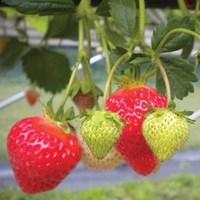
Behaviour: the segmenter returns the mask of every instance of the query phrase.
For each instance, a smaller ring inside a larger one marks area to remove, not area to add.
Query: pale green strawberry
[[[89,111],[86,116],[82,118],[81,131],[83,139],[86,143],[94,156],[95,157],[100,160],[104,158],[110,151],[113,147],[117,141],[121,133],[123,126],[123,124],[117,114],[105,111]]]
[[[159,109],[149,115],[145,120],[143,126],[143,133],[146,140],[148,144],[149,144],[153,151],[160,161],[164,161],[168,160],[175,154],[177,150],[181,149],[187,140],[189,135],[189,123],[185,117],[171,111],[164,109]]]

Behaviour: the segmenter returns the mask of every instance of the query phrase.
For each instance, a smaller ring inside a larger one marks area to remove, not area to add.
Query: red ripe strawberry
[[[81,148],[77,138],[73,133],[65,133],[64,129],[48,119],[41,117],[31,117],[20,121],[13,126],[9,134],[7,146],[9,155],[11,162],[12,167],[14,171],[17,181],[24,192],[33,194],[50,190],[56,187],[77,165],[81,158],[82,149]]]
[[[26,96],[27,102],[30,103],[28,104],[32,106],[35,105],[38,100],[39,96],[40,96],[39,92],[35,89],[31,88],[32,89],[28,89],[26,92]]]
[[[120,89],[113,94],[108,100],[106,104],[106,109],[112,112],[118,113],[125,122],[126,120],[126,124],[123,130],[123,132],[116,146],[118,151],[122,154],[124,158],[134,170],[138,173],[142,175],[147,175],[153,172],[157,167],[159,163],[158,159],[156,157],[145,140],[142,131],[142,126],[145,116],[149,111],[148,106],[152,106],[154,108],[163,108],[167,107],[167,101],[166,97],[160,95],[156,90],[146,86],[137,86],[139,87],[126,88]]]

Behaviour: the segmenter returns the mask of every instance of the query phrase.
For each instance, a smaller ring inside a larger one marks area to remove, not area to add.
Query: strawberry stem
[[[113,64],[115,65],[113,65],[108,77],[105,88],[104,96],[103,101],[103,105],[105,106],[107,98],[108,98],[111,85],[112,79],[116,70],[118,66],[127,60],[130,56],[130,52],[128,52],[124,54]]]
[[[178,0],[178,3],[179,7],[184,15],[185,14],[188,12],[188,11],[185,1],[186,0]]]
[[[95,23],[96,30],[99,37],[101,41],[103,49],[104,49],[105,53],[106,66],[107,74],[109,74],[111,68],[110,57],[110,51],[109,51],[107,42],[105,37],[105,33],[103,29],[98,20],[96,20]]]
[[[197,1],[196,4],[195,11],[195,13],[197,16],[200,8],[200,1]]]
[[[139,25],[140,41],[142,42],[144,41],[145,25],[145,0],[138,0],[139,6]]]
[[[159,58],[156,59],[156,64],[157,64],[159,68],[165,84],[167,97],[168,101],[168,105],[171,101],[171,91],[170,82],[164,66],[163,65],[163,64]]]
[[[58,110],[64,107],[65,104],[68,99],[68,98],[70,94],[71,88],[76,78],[77,72],[78,72],[78,68],[80,64],[81,63],[76,63],[73,68],[74,68],[71,75],[69,82],[67,85],[67,87],[65,91],[63,100]]]

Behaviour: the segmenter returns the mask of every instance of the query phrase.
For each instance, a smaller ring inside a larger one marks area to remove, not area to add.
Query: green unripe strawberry
[[[184,145],[188,138],[189,132],[189,124],[186,118],[185,117],[171,111],[164,109],[159,109],[149,115],[145,120],[143,126],[143,133],[146,140],[148,144],[149,144],[153,151],[160,161],[164,161],[168,160],[175,154],[177,150],[181,149],[183,145]]]
[[[106,111],[89,111],[86,116],[82,118],[81,132],[82,134],[83,139],[86,143],[94,156],[95,157],[100,160],[104,158],[109,152],[115,144],[117,141],[121,133],[123,126],[123,124],[117,114],[108,112]]]

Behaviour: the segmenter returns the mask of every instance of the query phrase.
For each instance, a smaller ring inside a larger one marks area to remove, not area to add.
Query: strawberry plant
[[[161,164],[166,160],[172,158],[175,153],[183,147],[189,135],[190,122],[185,114],[177,111],[175,104],[176,99],[182,100],[194,91],[194,83],[198,81],[196,65],[199,63],[191,59],[196,43],[200,38],[199,30],[200,8],[200,1],[187,1],[179,0],[174,4],[180,8],[178,15],[174,14],[166,22],[155,27],[151,38],[151,42],[147,42],[145,35],[148,25],[146,9],[150,1],[138,0],[105,0],[99,1],[83,0],[79,1],[65,0],[26,0],[3,0],[4,3],[16,8],[20,13],[27,14],[49,16],[48,28],[39,46],[32,46],[29,42],[27,33],[19,30],[21,38],[11,38],[2,58],[2,66],[13,66],[15,62],[21,59],[22,67],[30,82],[45,90],[50,92],[54,95],[63,90],[63,98],[55,111],[53,104],[53,96],[45,106],[45,118],[35,117],[24,119],[13,126],[8,137],[8,151],[16,177],[23,191],[30,193],[42,192],[55,188],[62,180],[78,163],[81,159],[86,166],[95,170],[106,170],[114,168],[125,162],[137,173],[144,176],[157,172]],[[92,43],[94,35],[101,47],[99,52],[104,55],[107,78],[103,93],[94,79],[91,68],[90,59],[94,53]],[[71,68],[67,56],[51,48],[44,41],[51,38],[67,38],[78,40],[77,58]],[[72,108],[66,106],[70,99],[74,103]],[[71,125],[75,120],[78,125],[76,131]],[[82,66],[82,73],[78,70]],[[16,46],[19,47],[16,53]]]

